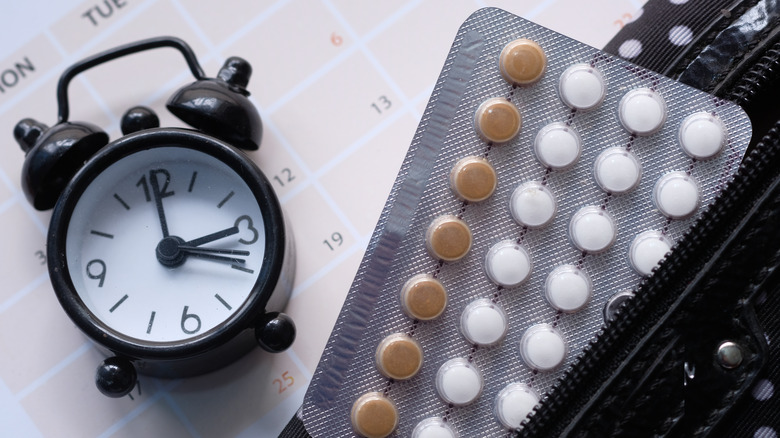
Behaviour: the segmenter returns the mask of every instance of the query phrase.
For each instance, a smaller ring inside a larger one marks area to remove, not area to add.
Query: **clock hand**
[[[164,238],[169,236],[168,228],[162,201],[163,198],[174,194],[174,192],[166,192],[170,179],[170,175],[168,171],[164,169],[150,170],[149,177],[152,191]],[[161,173],[166,177],[165,183],[161,192],[159,183],[157,175]]]
[[[228,249],[212,248],[206,248],[190,246],[181,245],[177,247],[180,250],[189,253],[209,253],[220,254],[233,255],[246,256],[250,255],[250,251]]]
[[[208,253],[197,252],[183,251],[189,256],[200,258],[208,260],[218,261],[230,263],[238,263],[243,264],[247,262],[243,259],[238,258],[221,256]]]
[[[185,242],[182,246],[187,246],[196,247],[212,241],[224,238],[238,233],[239,231],[238,226],[234,226],[229,228],[198,238]]]

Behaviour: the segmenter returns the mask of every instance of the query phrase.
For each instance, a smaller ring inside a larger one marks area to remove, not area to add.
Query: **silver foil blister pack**
[[[725,186],[735,172],[750,140],[750,121],[738,106],[671,80],[501,10],[490,8],[476,11],[459,30],[305,398],[302,414],[307,430],[314,436],[505,436],[549,390],[604,325],[604,309],[612,296],[634,289]],[[515,55],[533,64],[540,50],[545,63],[540,78],[513,80],[530,73],[507,64],[509,43],[531,44]],[[436,286],[409,308],[410,281],[435,279],[447,295],[443,306]],[[522,121],[519,132],[508,140],[490,141],[506,133],[501,107],[507,103],[517,109]],[[495,173],[495,188],[485,200],[464,200],[464,192],[479,191],[485,162]],[[470,164],[477,167],[476,178],[464,177],[465,191],[453,190],[454,170]],[[497,105],[495,115],[485,114],[487,100]],[[601,80],[605,91],[602,97],[592,95]],[[555,200],[551,220],[543,220],[550,210],[549,195]],[[580,147],[574,158],[571,146],[578,136]],[[468,249],[457,245],[466,230]],[[638,176],[630,165],[636,161],[642,169]],[[441,304],[443,312],[430,311]]]

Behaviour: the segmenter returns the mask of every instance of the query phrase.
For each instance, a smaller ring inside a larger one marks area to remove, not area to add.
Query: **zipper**
[[[622,306],[617,317],[604,326],[574,364],[554,386],[532,416],[516,434],[521,437],[551,437],[583,434],[583,420],[592,404],[600,400],[596,395],[637,352],[635,348],[642,341],[636,339],[638,333],[646,339],[653,335],[672,336],[671,330],[660,331],[661,324],[674,306],[679,305],[680,293],[696,276],[707,260],[711,258],[733,232],[749,218],[751,209],[780,174],[780,111],[774,103],[780,90],[780,43],[776,43],[732,86],[720,91],[721,97],[737,103],[748,113],[754,126],[754,136],[747,154],[735,176],[720,196],[704,213],[651,277],[641,283],[629,305]],[[758,140],[756,133],[767,133]]]

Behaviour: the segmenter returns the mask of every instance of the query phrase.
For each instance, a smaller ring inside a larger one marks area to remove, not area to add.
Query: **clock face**
[[[107,167],[92,180],[76,202],[68,226],[65,240],[67,268],[74,290],[89,311],[113,332],[143,343],[175,343],[207,335],[240,311],[254,289],[263,266],[266,244],[264,217],[253,191],[240,175],[221,161],[199,150],[176,146],[165,146],[139,151],[123,157]]]

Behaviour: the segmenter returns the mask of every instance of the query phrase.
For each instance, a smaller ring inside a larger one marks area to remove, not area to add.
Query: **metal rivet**
[[[717,360],[721,367],[728,369],[733,369],[739,367],[743,360],[743,355],[742,348],[737,344],[731,341],[724,341],[719,345],[717,353]]]

